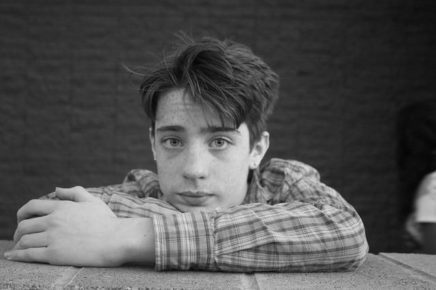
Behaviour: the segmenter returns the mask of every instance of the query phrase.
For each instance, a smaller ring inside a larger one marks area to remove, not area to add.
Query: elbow
[[[358,268],[365,262],[369,251],[369,247],[365,237],[365,240],[363,244],[359,246],[355,254],[352,258],[350,262],[349,268],[348,270],[352,271],[357,269]]]
[[[344,270],[352,271],[360,267],[366,260],[369,251],[369,247],[366,236],[364,227],[362,222],[360,220],[360,225],[359,230],[355,232],[355,234],[352,239],[353,241],[346,252],[348,259],[347,257],[348,262]]]

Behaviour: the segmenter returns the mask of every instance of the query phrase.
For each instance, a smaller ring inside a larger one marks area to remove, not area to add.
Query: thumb
[[[68,200],[78,202],[96,201],[94,200],[97,199],[93,196],[81,186],[74,186],[76,187],[68,188],[62,188],[56,187],[56,188],[55,192],[57,197],[62,200]]]

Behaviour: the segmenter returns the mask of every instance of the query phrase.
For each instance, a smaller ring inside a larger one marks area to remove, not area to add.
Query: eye
[[[165,148],[173,149],[176,148],[181,148],[183,145],[182,141],[180,139],[172,137],[167,137],[169,138],[164,138],[161,142]]]
[[[211,141],[210,146],[211,147],[214,149],[223,149],[227,147],[231,142],[228,140],[224,138],[218,137],[220,138],[216,138]]]

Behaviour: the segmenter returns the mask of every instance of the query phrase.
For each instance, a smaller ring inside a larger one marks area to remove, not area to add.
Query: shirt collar
[[[262,183],[261,173],[258,167],[256,169],[252,171],[250,180],[248,182],[248,186],[247,193],[242,204],[257,203],[268,203],[268,202],[271,198],[271,194],[269,194],[267,190],[262,186],[261,181]]]

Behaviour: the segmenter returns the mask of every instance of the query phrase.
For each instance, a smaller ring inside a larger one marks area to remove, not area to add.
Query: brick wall
[[[0,5],[0,238],[11,238],[15,225],[15,212],[25,201],[50,191],[56,186],[96,186],[120,182],[129,168],[153,168],[147,137],[147,124],[139,105],[136,80],[127,73],[122,65],[137,66],[149,63],[162,53],[162,49],[178,30],[183,30],[197,36],[205,34],[232,38],[250,46],[281,75],[281,100],[270,122],[272,145],[269,155],[301,160],[318,168],[325,182],[339,190],[347,200],[355,206],[365,222],[372,252],[398,250],[398,227],[395,215],[397,204],[397,176],[395,160],[395,116],[400,107],[415,100],[435,98],[436,86],[436,29],[433,20],[436,9],[436,1],[348,1],[344,0],[324,1],[250,1],[246,0],[206,1],[43,1],[3,0]]]

